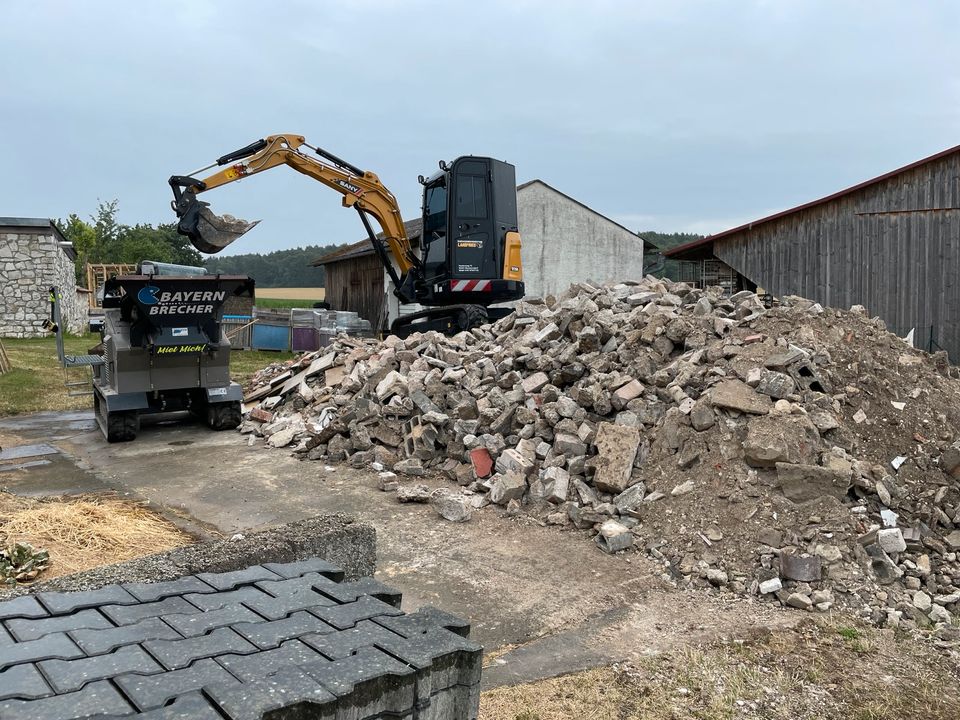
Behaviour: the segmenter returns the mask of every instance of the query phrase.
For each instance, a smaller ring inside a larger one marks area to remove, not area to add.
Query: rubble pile
[[[960,613],[960,404],[960,381],[944,355],[916,351],[859,307],[839,312],[793,296],[770,309],[751,291],[725,296],[720,288],[695,289],[685,284],[648,278],[602,287],[579,283],[560,296],[521,302],[515,313],[489,326],[448,338],[433,332],[380,342],[340,337],[331,347],[258,373],[247,396],[251,409],[240,429],[311,460],[339,461],[380,471],[380,487],[402,502],[431,502],[445,519],[462,522],[487,505],[535,516],[545,523],[588,531],[606,552],[642,551],[663,565],[665,577],[683,587],[721,588],[816,612],[839,606],[854,608],[876,623],[892,626],[938,626],[949,633],[953,616]],[[415,478],[428,473],[443,474],[460,488],[432,491]]]

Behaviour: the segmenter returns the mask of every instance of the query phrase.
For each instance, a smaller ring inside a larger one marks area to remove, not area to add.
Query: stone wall
[[[52,228],[16,228],[16,232],[0,228],[0,336],[18,338],[41,337],[46,335],[42,328],[43,320],[49,316],[49,287],[54,284],[61,289],[61,309],[64,326],[70,332],[80,332],[84,329],[86,308],[78,301],[73,259],[58,243],[59,237]]]

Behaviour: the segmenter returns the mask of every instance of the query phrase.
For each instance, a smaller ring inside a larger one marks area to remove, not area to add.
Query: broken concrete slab
[[[621,493],[630,486],[633,466],[640,444],[640,433],[637,428],[618,425],[611,423],[599,423],[595,443],[597,448],[596,471],[594,478],[594,486],[602,492]]]
[[[759,394],[745,383],[739,380],[731,379],[722,381],[713,387],[710,393],[710,398],[714,407],[738,411],[742,413],[764,415],[770,412],[772,408],[772,403],[769,397]]]
[[[750,465],[757,467],[775,467],[776,463],[812,464],[819,447],[819,436],[815,428],[807,418],[802,416],[763,416],[750,419],[748,424],[746,437],[743,446],[744,459]]]
[[[821,559],[816,556],[802,555],[784,552],[780,556],[780,575],[784,578],[801,582],[815,582],[821,580],[822,570]]]
[[[472,516],[472,507],[469,498],[461,494],[439,493],[433,493],[430,502],[439,516],[451,522],[460,523],[466,522],[470,520]]]
[[[804,503],[823,497],[832,497],[841,500],[845,498],[850,487],[850,477],[849,472],[845,475],[834,470],[814,465],[776,462],[777,481],[782,491],[787,498],[796,503]]]
[[[496,476],[492,482],[489,497],[492,503],[500,505],[507,505],[511,500],[521,501],[527,489],[527,485],[526,478],[520,473],[511,471],[501,475]]]

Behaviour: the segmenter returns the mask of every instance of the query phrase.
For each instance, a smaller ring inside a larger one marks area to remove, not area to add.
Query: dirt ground
[[[717,640],[701,646],[683,646],[655,656],[538,682],[495,689],[482,694],[480,720],[564,720],[568,718],[615,718],[623,720],[660,720],[757,718],[783,720],[846,718],[853,720],[890,720],[911,717],[951,720],[960,716],[960,692],[957,688],[957,668],[932,646],[892,632],[865,627],[840,617],[807,619],[792,628],[760,629],[745,636]]]
[[[842,614],[811,624],[811,615],[744,598],[675,589],[643,555],[611,556],[600,552],[582,532],[540,525],[536,520],[486,508],[465,525],[443,522],[428,505],[398,505],[393,494],[378,492],[375,472],[301,462],[282,452],[249,445],[245,437],[233,432],[215,433],[190,421],[145,426],[135,443],[106,445],[88,414],[50,414],[0,419],[0,445],[45,441],[62,451],[47,464],[0,474],[0,485],[19,495],[114,491],[124,498],[148,500],[205,527],[226,534],[332,511],[348,512],[378,529],[378,578],[402,591],[407,612],[430,603],[472,621],[472,634],[487,650],[482,717],[486,720],[547,720],[566,717],[659,718],[903,717],[923,705],[926,718],[956,717],[956,662],[931,644],[860,627]],[[867,709],[857,716],[851,709],[861,699]]]

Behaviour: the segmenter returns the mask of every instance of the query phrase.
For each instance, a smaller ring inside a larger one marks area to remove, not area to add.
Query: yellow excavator
[[[406,234],[397,200],[373,172],[363,170],[293,134],[272,135],[218,158],[215,162],[186,175],[174,175],[168,180],[174,195],[173,208],[179,219],[177,228],[201,253],[217,253],[258,224],[214,214],[197,196],[224,185],[284,164],[342,194],[342,206],[357,210],[372,245],[392,281],[394,293],[402,304],[418,303],[428,309],[395,319],[390,331],[402,337],[416,331],[437,330],[453,334],[507,315],[512,309],[492,305],[523,298],[524,288],[517,217],[515,170],[511,164],[488,157],[462,156],[450,163],[440,161],[440,171],[428,178],[418,176],[423,192],[420,253],[416,253]],[[371,216],[383,232],[378,236],[370,221]],[[198,176],[216,167],[223,168],[205,177]]]

